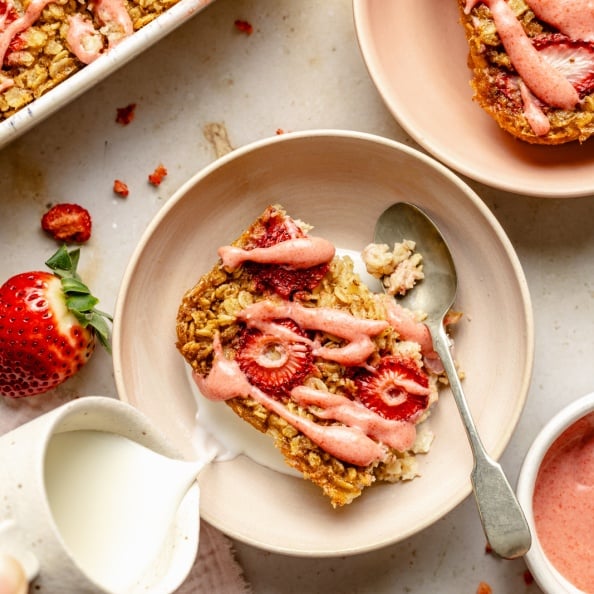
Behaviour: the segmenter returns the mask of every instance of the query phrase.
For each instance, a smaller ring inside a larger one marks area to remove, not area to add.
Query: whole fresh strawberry
[[[108,315],[94,308],[98,302],[76,272],[80,254],[80,249],[69,250],[63,245],[45,264],[54,272],[38,271],[20,273],[7,280],[0,288],[0,395],[15,398],[36,395],[54,388],[76,373],[91,357],[97,340],[110,351]]]

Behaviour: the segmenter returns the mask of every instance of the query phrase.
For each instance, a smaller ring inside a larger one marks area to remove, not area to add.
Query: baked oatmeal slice
[[[428,451],[430,436],[416,431],[436,400],[438,375],[424,364],[433,351],[425,326],[390,298],[372,293],[355,272],[350,257],[337,255],[331,242],[311,235],[309,226],[288,216],[280,206],[270,206],[233,244],[219,248],[220,259],[182,298],[177,317],[177,348],[191,366],[196,384],[205,398],[224,401],[238,416],[272,438],[289,466],[320,487],[335,507],[349,504],[374,482],[408,480],[417,476],[416,453]]]

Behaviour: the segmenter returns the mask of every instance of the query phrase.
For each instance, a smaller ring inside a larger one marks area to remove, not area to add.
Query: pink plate
[[[380,94],[393,115],[414,140],[446,165],[475,180],[496,188],[516,193],[544,197],[576,197],[594,193],[594,142],[556,146],[535,146],[517,140],[502,130],[472,99],[472,91],[469,85],[470,73],[467,67],[467,47],[455,0],[391,0],[353,0],[354,16],[359,44],[370,74]]]

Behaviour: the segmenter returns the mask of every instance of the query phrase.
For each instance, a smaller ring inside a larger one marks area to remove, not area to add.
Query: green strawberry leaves
[[[80,257],[80,247],[69,251],[66,245],[62,245],[55,254],[50,257],[45,263],[61,280],[63,290],[67,307],[76,318],[82,327],[91,327],[100,343],[111,354],[110,329],[108,322],[113,322],[112,316],[95,308],[99,301],[90,291],[87,285],[83,283],[77,272],[77,268]]]

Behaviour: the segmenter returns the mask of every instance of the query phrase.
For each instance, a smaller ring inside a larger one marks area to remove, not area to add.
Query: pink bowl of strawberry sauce
[[[524,510],[533,535],[532,547],[524,558],[536,582],[548,594],[567,594],[594,593],[594,392],[578,399],[560,411],[543,427],[527,453],[519,477],[517,489],[518,498]]]

